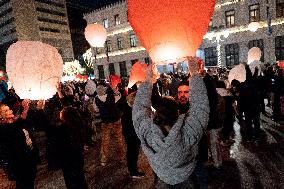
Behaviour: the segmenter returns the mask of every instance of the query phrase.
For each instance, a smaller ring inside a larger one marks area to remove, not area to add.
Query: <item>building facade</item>
[[[207,34],[205,36],[200,48],[204,53],[204,57],[205,65],[209,67],[212,66],[226,67],[230,68],[239,63],[247,61],[247,53],[250,48],[256,46],[260,48],[263,52],[262,61],[271,63],[284,59],[284,0],[217,0],[213,16],[212,17]],[[107,77],[111,74],[117,74],[123,76],[129,75],[132,64],[138,61],[148,63],[150,60],[149,56],[135,35],[128,21],[127,14],[127,1],[122,1],[96,10],[83,16],[88,23],[100,23],[107,29],[108,35],[105,47],[97,49],[97,54],[93,48],[93,54],[96,54],[96,61],[94,65],[97,78],[103,78]],[[256,32],[251,32],[247,26],[252,22],[256,22],[260,25]]]
[[[217,0],[213,16],[209,26],[208,32],[204,37],[201,47],[204,51],[205,55],[205,64],[208,66],[232,67],[240,62],[247,62],[247,54],[250,48],[254,47],[258,47],[261,49],[262,53],[261,61],[267,63],[275,63],[276,61],[284,59],[284,0],[226,0],[228,1],[221,0]],[[251,31],[249,25],[251,22],[257,23],[259,28],[255,31]]]
[[[13,0],[0,0],[0,42],[1,56],[5,56],[7,50],[10,45],[15,42],[19,40],[41,41],[45,43],[49,44],[57,48],[62,57],[64,61],[70,61],[74,59],[71,39],[67,16],[66,5],[65,0],[27,0],[23,1]]]

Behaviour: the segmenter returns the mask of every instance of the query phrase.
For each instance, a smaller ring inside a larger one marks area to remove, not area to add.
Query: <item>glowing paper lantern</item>
[[[261,25],[257,22],[251,22],[248,26],[248,30],[252,31],[253,32],[257,31],[257,30],[260,26]]]
[[[85,37],[86,39],[92,47],[104,47],[105,42],[107,37],[107,32],[105,28],[102,25],[98,24],[88,24],[86,28],[85,29]]]
[[[136,62],[132,67],[130,74],[129,82],[128,87],[129,88],[130,88],[136,83],[140,81],[144,81],[146,79],[147,71],[147,65],[139,62]]]
[[[261,57],[261,51],[258,47],[255,47],[251,48],[248,52],[248,64],[249,64],[256,60],[259,61]]]
[[[150,0],[144,1],[132,0],[128,0],[128,11],[129,21],[132,27],[142,44],[148,52],[152,60],[157,64],[161,64],[175,62],[180,62],[184,60],[186,56],[194,56],[203,39],[203,36],[206,34],[210,20],[212,16],[215,4],[215,0],[181,0],[177,1],[163,0]]]
[[[280,61],[277,63],[280,68],[284,70],[284,61]]]
[[[245,66],[242,64],[240,64],[236,66],[230,70],[228,77],[229,82],[231,83],[233,79],[234,80],[235,79],[239,81],[240,82],[244,82],[246,79],[246,73]]]
[[[121,78],[117,75],[111,75],[110,78],[110,82],[112,87],[116,88],[119,83],[121,83]]]
[[[56,48],[38,41],[18,41],[10,46],[7,52],[6,61],[6,65],[7,73],[17,94],[19,95],[21,99],[29,99],[34,100],[47,99],[52,97],[57,92],[56,87],[57,82],[60,81],[63,71],[63,61],[61,57]]]
[[[258,70],[258,75],[260,75],[261,71],[261,62],[257,60],[253,61],[253,62],[249,64],[249,67],[252,73],[252,75],[254,75],[256,67]]]

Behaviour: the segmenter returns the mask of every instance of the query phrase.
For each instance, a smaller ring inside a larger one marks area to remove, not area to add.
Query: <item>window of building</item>
[[[119,62],[120,72],[120,76],[123,77],[127,77],[127,72],[126,63],[124,60],[123,62]]]
[[[284,36],[277,36],[275,39],[275,54],[277,62],[279,60],[284,60]]]
[[[106,42],[106,50],[107,52],[111,52],[112,50],[111,46],[111,42],[112,41],[108,40]]]
[[[105,79],[104,68],[104,66],[103,65],[99,65],[97,66],[99,73],[99,79]]]
[[[60,30],[59,29],[49,28],[43,27],[38,28],[41,30],[39,31],[43,31],[55,33],[60,33]]]
[[[38,21],[52,23],[63,25],[67,25],[67,22],[65,21],[56,20],[47,18],[39,17],[38,16]]]
[[[146,64],[150,64],[150,58],[149,57],[145,57],[144,60],[144,61]]]
[[[122,50],[123,48],[123,39],[124,38],[121,37],[117,38],[117,44],[118,50]]]
[[[138,59],[134,59],[132,60],[131,61],[132,66],[133,65],[140,60]]]
[[[108,19],[103,19],[103,26],[106,28],[110,27],[109,26]]]
[[[51,0],[35,0],[35,1],[47,4],[59,7],[64,8],[65,7],[63,3],[56,2]]]
[[[249,8],[249,21],[252,22],[256,22],[260,21],[260,8],[259,4],[253,4],[255,5],[250,5]]]
[[[226,27],[228,28],[236,26],[235,25],[235,11],[233,10],[229,11],[227,11],[225,12],[226,20]]]
[[[120,21],[119,14],[115,14],[117,15],[114,15],[115,25],[120,25]]]
[[[249,41],[248,46],[249,50],[250,49],[253,47],[258,47],[261,51],[262,55],[260,61],[263,62],[264,62],[264,50],[263,39],[258,39],[260,40],[255,40]]]
[[[215,47],[209,47],[211,48],[206,48],[204,49],[205,57],[205,66],[217,66],[218,61],[217,48]]]
[[[284,0],[276,0],[276,17],[284,17]]]
[[[44,8],[38,7],[35,9],[39,12],[47,13],[50,14],[60,16],[66,16],[66,14],[65,13],[53,10],[51,10]]]
[[[229,44],[225,46],[225,51],[226,61],[226,65],[228,68],[232,68],[234,65],[238,65],[239,63],[239,45],[236,43],[232,44]]]
[[[115,70],[114,63],[110,63],[109,66],[109,74],[111,75],[115,75]]]
[[[137,46],[137,42],[136,37],[133,33],[131,36],[130,34],[130,47],[136,47]]]

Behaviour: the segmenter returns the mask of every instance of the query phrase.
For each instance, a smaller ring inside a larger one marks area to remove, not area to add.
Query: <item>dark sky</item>
[[[81,7],[87,10],[85,11],[88,12],[89,12],[97,8],[99,8],[106,5],[114,3],[120,1],[118,0],[66,0],[66,1],[69,5],[70,6],[77,7]]]

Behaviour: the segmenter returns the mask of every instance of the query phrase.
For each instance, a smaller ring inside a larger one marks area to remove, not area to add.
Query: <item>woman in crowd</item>
[[[0,104],[1,125],[0,126],[0,144],[2,149],[1,154],[6,154],[2,159],[4,160],[9,177],[11,179],[16,181],[16,189],[33,189],[36,176],[37,168],[37,164],[39,157],[38,149],[34,141],[34,138],[31,131],[31,126],[26,120],[27,115],[29,108],[30,100],[22,100],[22,106],[23,110],[19,118],[13,114],[9,107],[4,104]]]

